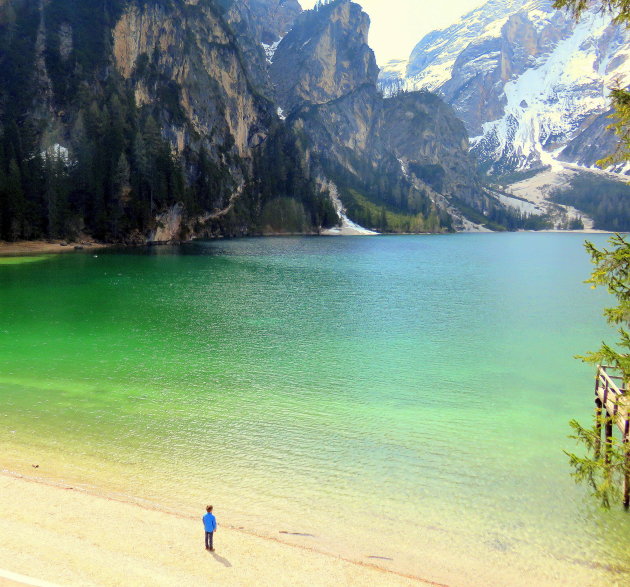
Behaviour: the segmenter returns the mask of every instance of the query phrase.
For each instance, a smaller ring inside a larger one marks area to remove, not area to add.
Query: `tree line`
[[[594,228],[619,232],[630,231],[630,186],[619,181],[609,180],[599,176],[593,177],[586,174],[581,174],[572,179],[569,189],[558,189],[552,196],[553,201],[562,204],[572,206],[584,212],[594,220]]]

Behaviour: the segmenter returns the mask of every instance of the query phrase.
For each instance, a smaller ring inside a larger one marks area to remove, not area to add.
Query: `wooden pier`
[[[602,422],[604,426],[604,458],[608,464],[610,460],[610,447],[613,436],[613,428],[616,424],[622,435],[622,444],[625,457],[625,469],[623,487],[623,503],[626,508],[630,507],[630,399],[622,377],[615,375],[615,368],[600,365],[597,372],[595,390],[596,416],[596,425],[600,440],[596,450],[599,455],[601,448],[601,440]],[[601,416],[605,410],[605,417]]]

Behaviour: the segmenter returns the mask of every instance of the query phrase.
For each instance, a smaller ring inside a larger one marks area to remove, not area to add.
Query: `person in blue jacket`
[[[208,505],[206,509],[207,513],[202,518],[204,524],[205,532],[205,542],[206,550],[212,551],[216,550],[213,547],[213,535],[217,528],[217,524],[216,519],[212,512],[213,508],[213,505]]]

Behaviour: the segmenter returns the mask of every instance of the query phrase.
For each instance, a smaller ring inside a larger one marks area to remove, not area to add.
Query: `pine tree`
[[[124,153],[121,153],[118,159],[112,179],[112,183],[113,193],[109,203],[108,224],[108,230],[113,240],[117,240],[122,239],[125,225],[125,204],[129,199],[131,190],[130,179],[130,167],[127,159]]]
[[[47,230],[48,236],[52,238],[65,236],[68,232],[68,177],[65,158],[59,148],[49,150],[45,156],[44,170],[45,176],[45,191],[47,222]]]
[[[626,0],[599,0],[599,10],[603,13],[612,15],[616,24],[630,24],[630,3]],[[576,19],[580,18],[583,12],[591,6],[591,2],[584,0],[555,0],[553,7],[559,9],[565,8],[570,10]]]
[[[16,160],[12,159],[9,164],[8,174],[6,181],[6,190],[7,212],[8,220],[5,237],[14,242],[23,236],[23,221],[25,206],[25,201],[20,170]]]
[[[609,365],[621,374],[623,381],[623,388],[628,389],[630,384],[630,333],[627,329],[630,325],[630,243],[618,234],[610,238],[611,249],[598,249],[588,241],[585,246],[595,266],[593,273],[588,281],[593,287],[602,286],[606,287],[609,293],[617,298],[618,306],[605,309],[604,314],[610,324],[619,325],[620,339],[616,347],[603,342],[599,350],[580,358],[590,363]],[[599,450],[599,430],[608,417],[604,414],[596,417],[594,428],[585,428],[574,419],[570,424],[574,431],[573,437],[587,448],[588,452],[586,457],[568,453],[576,481],[589,483],[595,495],[604,507],[609,508],[612,497],[619,493],[619,483],[624,475],[630,475],[630,461],[625,454],[628,448],[613,438],[608,441],[607,451],[602,455]]]
[[[623,375],[623,386],[627,390],[630,384],[630,334],[627,329],[630,324],[630,244],[618,234],[610,239],[612,250],[598,250],[588,241],[585,245],[596,267],[589,281],[593,287],[604,286],[618,299],[618,306],[604,310],[609,323],[619,325],[619,350],[605,343],[596,351],[582,358],[588,362],[611,365]],[[606,457],[599,454],[598,426],[604,423],[601,416],[592,429],[585,428],[575,420],[571,421],[574,437],[589,450],[586,457],[569,454],[576,481],[587,481],[604,507],[610,507],[610,497],[619,491],[615,480],[630,475],[630,459],[627,455],[627,446],[622,446],[610,439]],[[621,139],[616,152],[598,162],[602,167],[630,161],[630,92],[619,87],[612,90],[612,100],[615,111],[613,117],[615,122],[611,127]],[[602,12],[613,15],[614,22],[630,28],[630,0],[599,0],[599,8]],[[577,20],[591,4],[585,0],[556,0],[553,7],[570,9]]]
[[[619,142],[615,152],[597,162],[597,165],[604,168],[620,164],[624,164],[630,160],[630,92],[617,86],[611,93],[613,107],[615,111],[610,117],[615,121],[609,127],[619,137]]]

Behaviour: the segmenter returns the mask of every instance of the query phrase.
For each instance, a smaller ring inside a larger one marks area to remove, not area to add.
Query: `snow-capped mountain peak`
[[[630,36],[626,30],[612,25],[610,19],[593,11],[587,12],[577,24],[567,12],[553,9],[551,0],[491,0],[449,27],[426,35],[413,50],[404,74],[400,74],[401,64],[385,67],[381,75],[381,87],[390,94],[400,88],[436,90],[453,106],[466,124],[474,147],[482,163],[495,172],[525,169],[551,163],[555,157],[590,166],[599,158],[614,148],[615,138],[605,131],[609,88],[615,83],[630,84]]]

